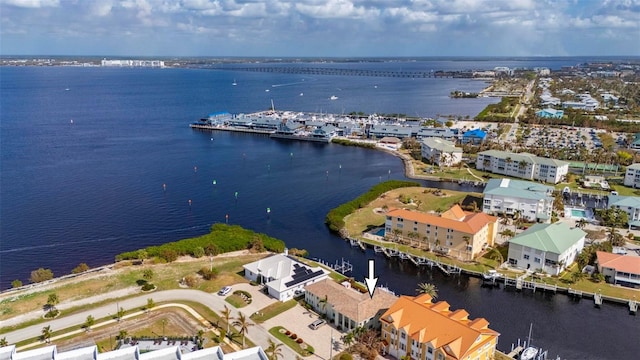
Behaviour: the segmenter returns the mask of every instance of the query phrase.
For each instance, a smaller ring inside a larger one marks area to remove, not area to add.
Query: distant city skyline
[[[377,57],[468,56],[640,56],[640,0],[540,0],[502,0],[484,1],[462,0],[129,0],[0,0],[0,55],[210,56],[265,57]]]

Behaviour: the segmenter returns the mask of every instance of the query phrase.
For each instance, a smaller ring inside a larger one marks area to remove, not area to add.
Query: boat
[[[330,97],[330,100],[336,100],[339,98],[337,96],[333,95]]]
[[[502,275],[495,270],[492,269],[482,274],[483,279],[489,281],[494,281],[501,277]]]
[[[237,85],[237,83],[235,79],[234,78],[232,85],[235,86]]]
[[[520,358],[520,360],[535,360],[538,353],[538,349],[534,347],[528,347],[521,353]]]

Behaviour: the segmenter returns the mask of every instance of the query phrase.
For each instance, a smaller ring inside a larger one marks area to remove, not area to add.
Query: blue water
[[[571,215],[574,217],[586,218],[586,212],[585,210],[575,209],[571,209]]]
[[[608,305],[597,311],[587,299],[575,304],[563,296],[549,296],[482,288],[476,279],[449,277],[399,261],[388,261],[370,251],[364,254],[329,232],[323,222],[328,210],[358,195],[387,178],[404,179],[402,165],[399,159],[373,150],[299,142],[274,141],[265,136],[217,132],[212,134],[190,130],[187,124],[213,111],[249,112],[268,108],[273,98],[276,108],[307,111],[348,112],[353,111],[399,113],[476,115],[490,99],[448,99],[451,88],[478,91],[484,83],[461,79],[418,79],[320,76],[312,79],[296,75],[210,70],[66,68],[4,68],[0,69],[0,287],[7,288],[13,279],[28,279],[30,271],[40,267],[51,268],[57,276],[67,273],[82,261],[94,266],[112,262],[116,253],[205,233],[212,222],[228,221],[284,240],[289,247],[306,248],[312,255],[332,262],[342,256],[354,263],[353,277],[363,278],[368,258],[374,258],[381,283],[400,293],[413,294],[418,282],[435,282],[441,297],[455,308],[464,308],[474,317],[485,317],[501,335],[499,348],[506,349],[518,338],[526,337],[530,323],[534,323],[535,342],[564,358],[595,359],[633,358],[639,349],[637,342],[623,340],[638,329],[638,319],[627,315],[624,307]],[[587,341],[584,332],[597,332],[599,342]],[[429,184],[457,188],[456,184]],[[340,100],[327,100],[334,93]],[[230,86],[235,77],[238,86]],[[435,64],[420,64],[428,68]]]
[[[384,237],[385,233],[385,229],[383,228],[381,229],[379,229],[376,233],[375,235]]]

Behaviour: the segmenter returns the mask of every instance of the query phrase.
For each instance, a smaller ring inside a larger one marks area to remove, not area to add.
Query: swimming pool
[[[379,229],[375,234],[375,235],[383,237],[385,236],[385,229],[383,228]]]
[[[571,209],[571,216],[577,218],[587,218],[587,214],[585,210],[579,209]]]

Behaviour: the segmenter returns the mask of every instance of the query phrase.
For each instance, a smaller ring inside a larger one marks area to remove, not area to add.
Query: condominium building
[[[628,214],[628,221],[630,226],[640,227],[640,197],[634,196],[608,195],[608,208],[613,209],[620,209],[624,211]]]
[[[628,165],[625,175],[623,185],[635,188],[639,188],[640,186],[640,163],[635,163],[629,166]]]
[[[385,233],[389,239],[408,243],[423,248],[447,254],[462,260],[471,260],[479,254],[484,247],[493,245],[497,232],[497,218],[483,213],[465,212],[458,204],[439,215],[404,209],[392,209],[386,213]]]
[[[527,181],[507,179],[490,179],[487,184],[483,193],[483,212],[494,215],[503,213],[511,215],[518,211],[523,219],[530,221],[548,222],[550,220],[553,207],[553,187]]]
[[[541,157],[526,153],[514,153],[496,150],[490,150],[477,153],[476,169],[509,176],[552,183],[558,183],[568,174],[569,162]]]
[[[429,160],[432,163],[439,166],[451,166],[459,163],[462,159],[463,152],[461,148],[455,146],[455,143],[447,140],[435,137],[422,138],[421,147],[421,152],[422,158]]]
[[[452,311],[449,304],[443,301],[433,303],[430,295],[423,294],[415,297],[407,296],[401,296],[380,318],[382,325],[382,337],[386,352],[397,359],[406,358],[424,360],[477,359],[486,360],[494,358],[499,333],[489,328],[489,323],[485,318],[469,319],[469,314],[463,309]]]

